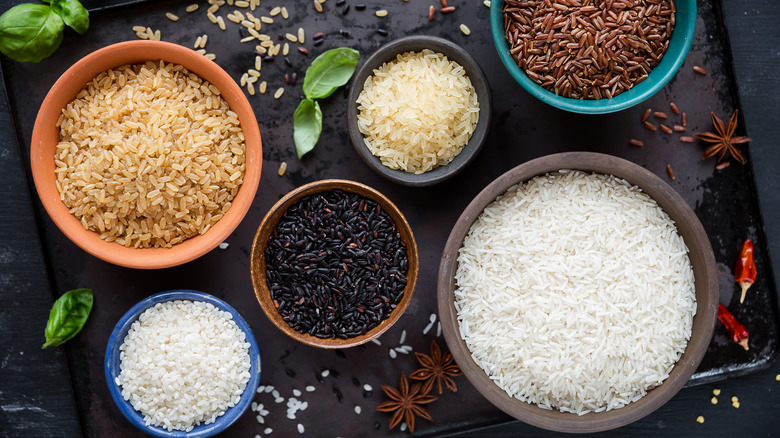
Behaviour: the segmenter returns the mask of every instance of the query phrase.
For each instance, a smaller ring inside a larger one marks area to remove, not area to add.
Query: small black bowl
[[[477,63],[466,50],[448,40],[436,37],[421,35],[402,37],[384,45],[365,61],[358,69],[349,92],[348,119],[348,128],[351,140],[361,159],[370,167],[385,178],[403,185],[418,187],[433,185],[449,178],[461,171],[477,154],[482,147],[486,139],[491,117],[491,100],[489,86],[484,74]],[[477,94],[480,111],[477,125],[469,141],[459,154],[450,163],[421,174],[416,174],[400,170],[391,169],[382,164],[379,158],[373,155],[365,145],[363,135],[358,128],[357,119],[357,100],[368,77],[384,63],[394,60],[397,55],[407,52],[417,52],[427,49],[443,54],[451,60],[463,66]]]

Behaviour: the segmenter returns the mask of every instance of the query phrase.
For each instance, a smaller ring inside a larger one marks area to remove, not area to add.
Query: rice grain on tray
[[[668,215],[645,193],[614,176],[568,171],[540,176],[511,188],[489,205],[474,222],[459,251],[454,305],[457,311],[460,332],[475,360],[493,382],[514,398],[546,408],[582,414],[619,408],[644,396],[647,391],[665,381],[689,341],[696,307],[693,272],[685,244]]]
[[[145,422],[165,429],[191,431],[195,425],[212,423],[228,409],[238,403],[250,378],[251,363],[246,335],[233,320],[231,314],[220,310],[209,303],[185,300],[178,300],[159,303],[143,312],[133,324],[120,347],[120,372],[115,381],[121,388],[122,397],[144,416]]]
[[[384,64],[373,72],[366,80],[357,101],[358,107],[357,123],[360,131],[364,136],[364,142],[372,154],[380,158],[382,164],[390,168],[420,174],[451,162],[466,145],[475,129],[479,118],[479,104],[477,94],[464,68],[444,55],[427,49],[420,52],[408,52],[398,55],[395,60]]]
[[[54,157],[57,186],[62,200],[85,228],[99,233],[102,239],[130,247],[169,247],[195,235],[206,233],[229,210],[242,182],[245,169],[245,142],[238,118],[221,96],[217,88],[178,65],[161,63],[126,65],[99,74],[63,110],[56,125],[60,130],[60,140]]]

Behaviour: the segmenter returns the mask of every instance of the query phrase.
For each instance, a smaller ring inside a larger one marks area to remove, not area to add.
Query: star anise
[[[705,159],[718,154],[718,161],[722,160],[727,152],[742,164],[745,164],[745,159],[742,153],[736,145],[752,141],[747,136],[733,136],[735,130],[737,126],[737,117],[738,111],[736,109],[725,126],[722,120],[713,113],[711,113],[712,120],[716,133],[708,132],[699,134],[695,134],[697,138],[710,143],[715,143],[707,147],[701,159]]]
[[[415,414],[430,421],[434,421],[432,417],[421,405],[430,403],[438,399],[437,397],[420,392],[421,385],[418,382],[410,386],[405,374],[401,373],[399,379],[399,385],[397,389],[388,385],[382,385],[382,389],[391,400],[386,401],[378,405],[376,409],[381,412],[393,412],[389,426],[390,430],[404,420],[412,434],[414,431],[414,426]]]
[[[409,375],[412,379],[423,381],[422,393],[426,394],[430,392],[435,383],[439,394],[443,393],[442,383],[453,392],[457,392],[457,386],[450,376],[460,376],[462,372],[459,367],[454,361],[450,351],[443,355],[437,343],[432,341],[430,349],[430,356],[421,353],[415,352],[416,357],[422,368]]]

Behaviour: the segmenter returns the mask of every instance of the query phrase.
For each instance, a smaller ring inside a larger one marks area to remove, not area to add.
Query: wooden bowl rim
[[[293,190],[276,202],[264,217],[254,237],[250,255],[250,269],[254,293],[263,311],[274,326],[293,339],[308,345],[325,349],[348,348],[363,344],[376,338],[389,329],[403,314],[411,301],[415,287],[419,268],[418,252],[412,229],[399,209],[386,197],[378,191],[368,186],[354,181],[337,179],[327,179],[309,183]],[[391,314],[378,325],[362,335],[346,339],[331,338],[325,339],[296,331],[283,319],[272,302],[266,280],[264,251],[271,233],[288,208],[305,196],[337,189],[358,194],[375,201],[391,216],[407,249],[408,268],[407,273],[407,283],[401,300]]]
[[[620,427],[648,415],[674,396],[690,378],[705,354],[713,333],[718,305],[718,284],[716,264],[713,251],[705,231],[692,209],[674,189],[653,173],[627,160],[604,154],[589,152],[571,152],[545,156],[522,164],[505,173],[485,187],[468,205],[457,221],[445,245],[439,269],[437,289],[438,308],[445,339],[453,356],[469,380],[483,396],[501,410],[517,419],[541,428],[563,432],[597,432]],[[460,336],[455,308],[453,303],[458,251],[467,232],[486,206],[511,187],[536,176],[562,169],[579,170],[613,175],[641,188],[674,220],[678,231],[688,247],[695,278],[697,309],[694,317],[691,337],[682,356],[675,365],[669,376],[661,385],[650,390],[644,397],[621,408],[603,412],[586,414],[581,416],[556,410],[547,410],[511,397],[491,381],[487,375],[473,360],[467,346]]]
[[[116,43],[97,50],[82,58],[64,72],[47,94],[37,115],[32,134],[30,155],[34,184],[43,206],[57,227],[75,244],[95,257],[120,266],[139,269],[154,269],[172,267],[195,259],[209,252],[231,234],[242,220],[252,203],[259,184],[262,166],[262,143],[256,117],[245,95],[233,79],[219,65],[188,48],[168,42],[139,40]],[[54,126],[62,108],[74,99],[91,78],[104,71],[126,64],[134,64],[162,59],[167,63],[179,64],[216,86],[233,111],[237,113],[245,136],[246,154],[246,168],[243,182],[227,213],[204,234],[194,236],[169,248],[130,248],[100,239],[99,233],[86,230],[61,200],[55,183],[53,154],[59,139],[59,130]]]

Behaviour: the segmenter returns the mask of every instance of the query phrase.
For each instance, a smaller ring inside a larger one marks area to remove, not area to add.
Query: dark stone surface
[[[427,340],[418,335],[435,307],[434,292],[438,256],[457,212],[490,180],[522,161],[551,152],[576,149],[595,150],[628,157],[662,176],[669,161],[679,175],[674,185],[698,213],[707,228],[722,268],[730,270],[740,241],[746,233],[776,256],[772,266],[768,254],[760,254],[759,272],[780,272],[780,186],[774,168],[780,161],[780,128],[775,120],[780,108],[780,52],[780,6],[771,0],[729,1],[724,5],[730,45],[717,21],[700,18],[696,41],[687,62],[674,81],[646,105],[659,109],[671,99],[689,113],[692,131],[708,130],[710,109],[724,117],[737,105],[739,92],[751,146],[753,170],[734,165],[713,179],[713,160],[698,163],[701,147],[684,146],[644,131],[637,121],[645,105],[616,115],[593,117],[577,116],[553,110],[525,95],[499,64],[486,30],[487,10],[476,1],[463,5],[458,14],[439,15],[433,28],[421,17],[428,4],[396,3],[384,5],[392,14],[381,22],[369,11],[351,11],[346,17],[326,6],[327,14],[317,15],[307,1],[287,8],[299,8],[310,36],[313,28],[350,28],[351,40],[331,32],[320,49],[350,44],[366,53],[383,42],[412,32],[440,35],[466,47],[483,67],[494,90],[495,130],[470,170],[442,185],[408,194],[407,189],[379,179],[355,157],[343,126],[344,100],[341,94],[324,101],[324,138],[312,156],[296,161],[288,123],[299,94],[288,90],[279,102],[262,95],[252,99],[261,122],[266,167],[257,200],[225,251],[217,250],[188,265],[163,271],[143,272],[117,268],[83,254],[53,227],[47,217],[40,218],[43,253],[36,232],[37,199],[31,209],[25,180],[4,97],[0,95],[0,181],[4,190],[0,270],[4,306],[0,310],[0,327],[6,330],[0,348],[0,436],[78,436],[81,417],[87,436],[137,436],[109,401],[102,374],[102,350],[111,327],[131,304],[152,293],[177,287],[202,289],[228,301],[245,315],[261,344],[267,371],[263,380],[287,391],[313,383],[323,400],[299,416],[311,435],[372,435],[376,420],[386,427],[387,417],[372,410],[382,397],[378,384],[394,382],[396,373],[414,370],[413,358],[387,359],[387,348],[396,344],[402,328],[409,328],[409,343],[418,351],[426,351]],[[349,177],[376,187],[397,203],[413,225],[424,265],[413,305],[381,346],[348,350],[345,359],[330,352],[317,351],[284,340],[260,313],[248,279],[248,246],[257,224],[272,202],[291,188],[324,176]],[[750,327],[752,354],[734,361],[735,351],[716,330],[713,346],[728,352],[726,364],[718,354],[704,364],[719,377],[770,365],[766,370],[725,381],[685,389],[655,413],[618,431],[620,435],[719,436],[775,436],[780,419],[773,413],[780,409],[779,362],[767,363],[776,349],[777,333],[771,323],[778,306],[769,275],[762,275],[755,289],[756,299],[743,318],[758,323]],[[184,19],[174,27],[162,15],[165,10],[181,10],[187,2],[163,2],[97,14],[89,35],[81,38],[70,31],[59,53],[41,64],[14,66],[4,79],[25,86],[11,90],[15,103],[26,108],[14,112],[26,152],[36,108],[51,83],[71,62],[97,47],[133,37],[130,26],[140,23],[163,29],[163,39],[190,44],[199,33]],[[66,348],[80,408],[76,417],[63,349],[39,350],[51,300],[50,287],[58,293],[86,282],[99,291],[95,313],[82,334]],[[458,394],[448,394],[430,408],[436,423],[419,422],[418,435],[442,434],[507,420],[460,378]],[[236,79],[252,60],[231,54],[237,39],[208,28],[219,61]],[[468,436],[539,436],[547,433],[517,421],[472,432]],[[266,396],[256,399],[270,407],[276,433],[292,432],[296,423],[285,420],[283,410]],[[225,436],[251,436],[263,430],[248,413]],[[374,396],[364,400],[358,390],[348,392],[350,371],[375,387]],[[311,373],[326,367],[341,370],[342,378],[319,385]],[[283,64],[277,63],[262,72],[276,89]],[[329,397],[332,383],[338,382],[345,397],[343,406]],[[625,141],[634,136],[646,141],[643,150],[630,150]],[[704,65],[711,73],[705,78],[692,75],[692,64]],[[275,169],[282,160],[290,165],[286,178],[277,178]],[[460,21],[470,25],[473,34],[467,39],[456,30]],[[733,49],[737,89],[733,88],[728,49]],[[709,403],[714,386],[722,390],[718,406]],[[375,33],[377,22],[391,30],[387,39]],[[300,74],[311,59],[293,58]],[[760,205],[749,194],[754,176]],[[48,285],[43,254],[53,267]],[[363,406],[363,416],[353,416],[352,403]],[[296,380],[284,375],[285,366],[297,371]],[[731,407],[730,396],[739,396],[741,409]],[[754,213],[760,206],[764,214],[764,228]],[[0,11],[21,1],[1,1]],[[699,5],[713,17],[711,1]],[[205,23],[203,5],[196,22]],[[694,422],[698,414],[706,417],[703,425]],[[496,93],[496,87],[513,93]]]

